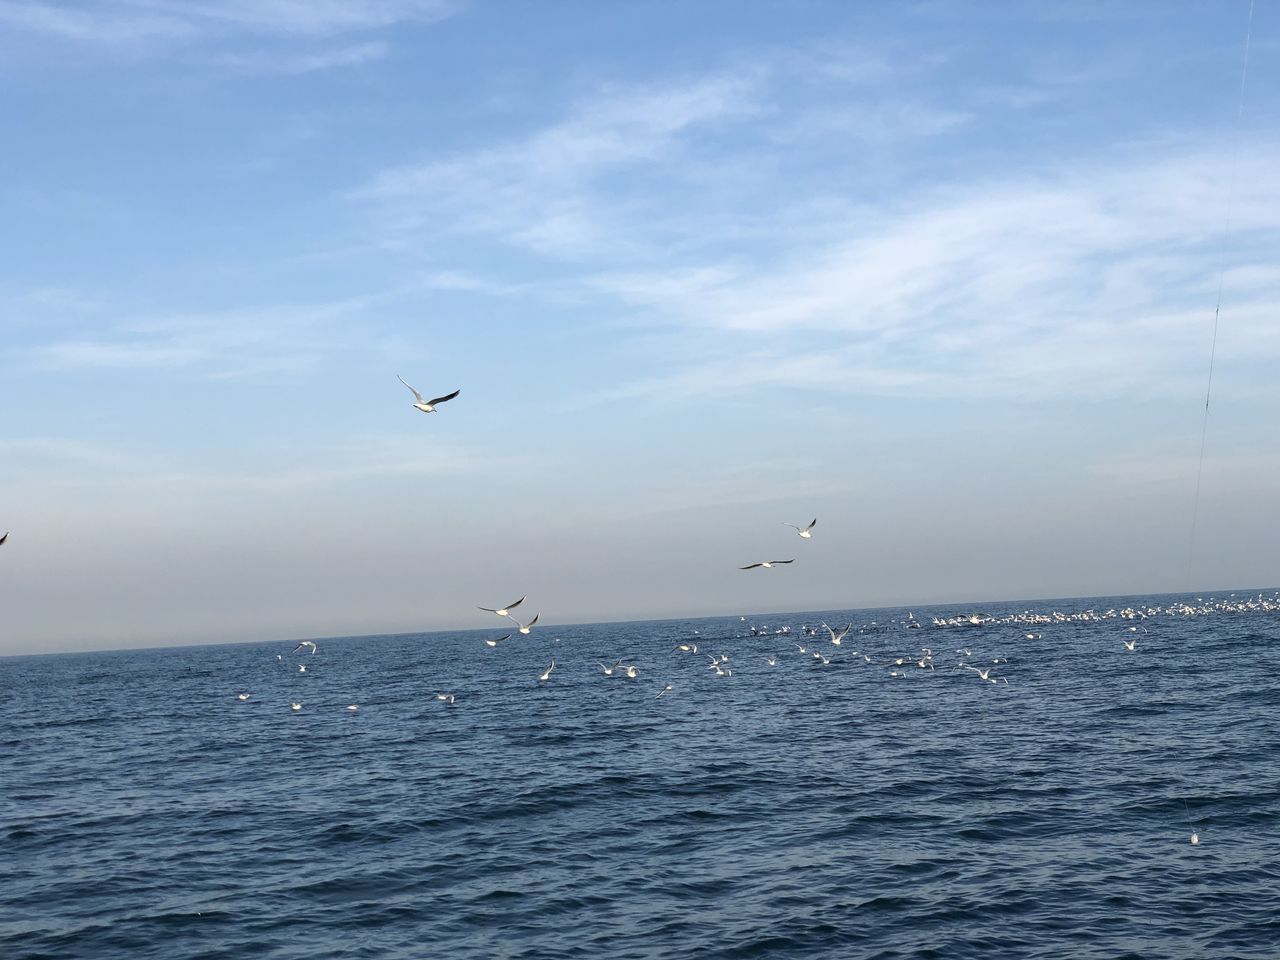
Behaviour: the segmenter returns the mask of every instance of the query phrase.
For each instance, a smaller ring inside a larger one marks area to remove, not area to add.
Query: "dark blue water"
[[[832,957],[1277,958],[1280,946],[1280,610],[1205,607],[1198,614],[936,627],[929,621],[970,610],[915,609],[921,629],[905,629],[901,609],[544,628],[490,650],[475,633],[322,640],[314,657],[285,643],[0,659],[0,958]],[[989,615],[1169,605],[1162,596],[981,607]],[[798,632],[822,620],[855,626],[840,648]],[[605,677],[595,661],[636,663],[639,678]],[[994,685],[955,665],[997,659]],[[889,661],[931,647],[933,670]],[[712,672],[706,654],[729,654],[732,676]],[[697,642],[698,654],[673,651],[676,642]],[[536,678],[555,659],[549,682]]]

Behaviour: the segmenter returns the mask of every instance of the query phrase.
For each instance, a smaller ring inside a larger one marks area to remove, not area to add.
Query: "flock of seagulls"
[[[1280,596],[1238,599],[1233,595],[1225,600],[1197,598],[1196,603],[1177,603],[1167,606],[1082,611],[1071,613],[1054,610],[1047,613],[1028,611],[997,617],[976,613],[931,619],[934,630],[1010,625],[1035,626],[1112,620],[1142,621],[1160,617],[1192,617],[1217,612],[1280,612]],[[839,651],[844,661],[855,665],[885,668],[890,679],[904,679],[912,671],[936,671],[936,655],[930,647],[924,645],[915,652],[898,654],[847,649],[843,645],[854,629],[852,622],[838,630],[825,622],[819,625],[826,630],[832,648],[829,652],[795,642],[799,657],[807,657],[815,666],[830,667]],[[955,651],[961,658],[952,665],[954,671],[972,672],[981,683],[1009,685],[1009,677],[994,673],[997,666],[1008,664],[1008,659],[1000,655],[981,665],[973,664],[973,646],[963,646]],[[497,608],[477,605],[479,610],[511,621],[520,635],[528,636],[540,620],[538,612],[526,624],[512,613],[528,599],[527,595]],[[413,408],[427,414],[437,412],[438,406],[459,396],[460,389],[428,400],[398,374],[397,378],[414,396]],[[604,678],[620,675],[632,680],[639,678],[638,665],[617,660],[611,665],[598,662]],[[708,654],[709,668],[718,677],[732,677],[729,654]],[[741,566],[740,570],[769,569],[794,563],[796,558],[764,560]],[[857,637],[883,639],[885,627],[873,621],[859,628]],[[805,526],[784,522],[802,539],[811,541],[817,522],[816,516]],[[904,619],[890,623],[895,628],[915,630],[922,626],[910,612]],[[316,641],[302,640],[293,649],[294,655],[306,650],[314,658],[319,651]],[[697,655],[700,645],[692,641],[677,643],[672,652]],[[554,658],[536,680],[540,683],[550,683],[557,664]],[[509,633],[482,641],[488,648],[495,649],[514,635]],[[456,692],[439,692],[435,700],[451,705],[457,701]],[[1126,652],[1136,652],[1138,636],[1120,640]],[[749,633],[754,637],[771,635],[769,628],[752,625]],[[817,640],[817,627],[801,626],[801,636]],[[673,683],[664,684],[654,698],[660,699],[676,690]],[[776,668],[781,657],[776,653],[763,657],[767,667]],[[304,705],[302,700],[289,700],[290,710],[300,712]],[[790,625],[772,630],[772,635],[791,635]],[[1029,640],[1042,638],[1041,632],[1028,631],[1023,635]],[[241,702],[250,701],[252,694],[244,691],[236,697]],[[360,706],[352,702],[345,710],[356,713]],[[1199,844],[1198,832],[1192,831],[1190,843]],[[307,673],[306,663],[298,663],[298,673]],[[9,531],[0,536],[0,546],[7,542]],[[1136,634],[1138,625],[1127,629]]]

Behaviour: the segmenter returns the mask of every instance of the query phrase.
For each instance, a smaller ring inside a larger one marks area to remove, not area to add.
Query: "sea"
[[[0,957],[10,960],[93,958],[889,958],[1280,958],[1280,603],[1275,590],[1198,595],[1093,598],[944,607],[732,615],[718,618],[538,627],[491,647],[482,642],[509,631],[496,616],[493,630],[318,639],[315,654],[291,641],[2,658],[0,667]]]

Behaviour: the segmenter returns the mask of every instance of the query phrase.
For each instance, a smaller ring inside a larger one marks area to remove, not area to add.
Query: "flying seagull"
[[[528,635],[532,627],[537,623],[540,616],[540,613],[534,616],[528,624],[522,624],[516,618],[512,617],[513,621],[515,621],[518,627],[518,632],[524,635]]]
[[[487,639],[483,642],[491,648],[495,647],[501,642],[510,639],[511,634],[507,634],[493,639]]]
[[[796,530],[800,537],[806,539],[811,539],[813,529],[816,524],[816,517],[806,527],[802,528],[796,525],[788,523],[783,524],[791,527]]]
[[[398,379],[414,394],[416,401],[412,406],[424,413],[428,413],[435,412],[436,405],[452,399],[459,395],[460,390],[456,390],[449,394],[428,401],[423,398],[421,394],[398,375]]]
[[[829,630],[831,641],[833,645],[839,646],[844,638],[851,630],[851,624],[846,626],[843,630],[838,633],[831,627],[823,622],[822,626]]]
[[[555,662],[553,659],[548,668],[538,677],[539,681],[548,681],[555,666]]]
[[[315,642],[303,640],[294,649],[294,654],[305,647],[309,647],[312,655],[315,655],[317,651],[317,646]]]
[[[510,611],[524,602],[528,595],[520,597],[520,599],[503,607],[497,608],[486,608],[478,606],[482,611],[495,613],[500,616],[510,616]]]
[[[738,568],[743,570],[747,570],[761,567],[766,568],[771,568],[776,565],[781,564],[789,564],[794,562],[794,558],[790,560],[774,560],[755,563]]]

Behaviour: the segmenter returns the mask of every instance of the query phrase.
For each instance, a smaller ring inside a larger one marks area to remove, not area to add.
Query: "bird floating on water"
[[[242,701],[246,701],[250,699],[251,694],[247,693],[242,693],[238,695],[238,700]]]
[[[456,695],[452,693],[438,693],[435,698],[439,701],[445,701],[452,705],[455,701]]]
[[[291,709],[294,711],[299,711],[302,707],[302,702],[291,702]]]
[[[678,645],[673,649],[685,652],[698,653],[698,648],[696,644],[689,644],[683,643]]]
[[[1198,834],[1194,829],[1190,837],[1190,843],[1193,845],[1199,845],[1199,839]]]
[[[298,667],[299,672],[305,673],[307,670],[306,666],[302,664],[299,664]]]
[[[808,525],[802,528],[796,525],[788,523],[783,524],[791,527],[796,530],[800,537],[806,539],[811,539],[813,529],[816,524],[816,517]]]
[[[510,603],[503,607],[497,608],[486,608],[478,606],[482,611],[494,613],[500,616],[506,617],[510,616],[510,611],[517,607],[527,599],[527,595],[514,602]]]
[[[351,704],[346,707],[346,709],[353,712],[358,710],[359,706],[356,704]]]
[[[418,391],[397,375],[399,380],[403,384],[414,394],[416,401],[412,406],[424,413],[430,413],[434,412],[437,405],[459,396],[460,390],[456,390],[449,394],[426,401]]]
[[[764,568],[769,569],[776,565],[789,564],[794,562],[794,558],[787,560],[775,560],[759,562],[740,567],[739,569],[744,570],[759,568]]]

